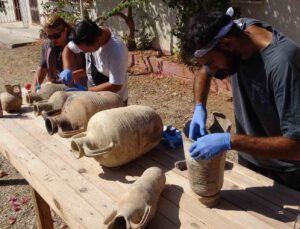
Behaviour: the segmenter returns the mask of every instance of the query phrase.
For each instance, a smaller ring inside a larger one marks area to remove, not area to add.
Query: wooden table
[[[299,211],[300,193],[278,184],[267,178],[234,163],[226,161],[225,179],[221,195],[221,203],[215,208],[209,209],[202,205],[190,189],[186,171],[182,172],[174,169],[174,162],[183,158],[183,150],[171,150],[163,145],[159,145],[153,150],[141,158],[120,168],[110,169],[101,167],[93,158],[76,159],[69,150],[70,139],[63,139],[56,135],[52,136],[48,135],[41,117],[34,117],[31,112],[25,112],[21,115],[7,115],[0,120],[0,148],[1,152],[29,183],[34,190],[39,225],[43,228],[52,228],[49,206],[72,228],[99,228],[104,219],[113,209],[117,200],[137,177],[141,175],[144,170],[151,166],[158,166],[166,172],[167,184],[161,196],[156,216],[149,224],[149,228],[161,228],[165,229],[180,228],[273,228],[293,228]]]

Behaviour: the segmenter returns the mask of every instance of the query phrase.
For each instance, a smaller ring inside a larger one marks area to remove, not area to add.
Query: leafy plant
[[[153,30],[153,26],[148,19],[147,15],[145,13],[144,15],[140,17],[137,25],[138,29],[136,31],[136,37],[137,49],[140,50],[145,50],[151,48],[153,40],[155,39],[155,35]]]
[[[137,47],[135,39],[135,27],[136,27],[133,16],[133,7],[138,7],[142,5],[145,1],[146,0],[122,0],[118,5],[111,10],[110,11],[106,11],[99,17],[95,20],[101,24],[102,24],[108,19],[113,16],[118,16],[122,18],[125,22],[129,29],[129,34],[128,34],[124,36],[129,50],[133,50]]]
[[[72,24],[74,24],[80,20],[81,18],[79,1],[77,0],[58,0],[56,1],[42,2],[41,5],[43,9],[43,13],[40,15],[46,19],[50,16],[54,14],[56,14],[64,19],[68,22]],[[92,8],[93,4],[93,0],[83,0],[84,16],[84,17],[88,17],[88,11]]]
[[[177,18],[174,30],[173,28],[173,33],[177,38],[178,36],[179,40],[178,47],[180,48],[181,44],[181,40],[180,40],[182,36],[184,31],[184,27],[190,17],[196,13],[207,10],[216,10],[225,11],[230,5],[230,0],[188,0],[190,1],[182,0],[163,0],[168,6],[176,11],[177,17]]]

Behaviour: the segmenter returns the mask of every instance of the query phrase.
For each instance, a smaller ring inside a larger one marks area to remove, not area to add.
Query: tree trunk
[[[135,34],[135,25],[132,14],[132,7],[129,7],[128,10],[128,14],[125,20],[127,25],[129,29],[129,34],[127,44],[129,52],[136,49]]]

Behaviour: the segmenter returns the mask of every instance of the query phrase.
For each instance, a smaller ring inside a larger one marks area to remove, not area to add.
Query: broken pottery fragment
[[[151,167],[144,171],[144,172],[140,178],[136,182],[132,184],[128,191],[121,197],[117,204],[117,209],[112,212],[109,216],[105,218],[102,228],[113,229],[138,229],[145,228],[149,222],[154,216],[156,211],[159,198],[161,193],[164,188],[166,180],[165,175],[161,169],[157,167]]]
[[[5,85],[6,92],[1,93],[1,104],[2,110],[3,110],[10,113],[16,112],[20,112],[22,103],[22,99],[21,88],[19,84],[15,85]]]

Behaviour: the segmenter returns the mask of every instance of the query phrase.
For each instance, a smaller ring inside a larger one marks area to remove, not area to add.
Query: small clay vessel
[[[26,102],[29,104],[33,104],[31,103],[44,100],[48,100],[51,96],[51,95],[57,91],[64,91],[67,87],[66,85],[62,84],[51,83],[41,84],[41,89],[36,93],[28,93],[26,96]]]
[[[132,184],[128,191],[121,197],[117,204],[117,209],[112,212],[109,216],[105,218],[102,228],[113,229],[138,229],[145,228],[149,222],[154,216],[156,211],[159,198],[161,193],[164,188],[166,180],[165,175],[161,169],[157,167],[151,167],[144,171],[144,172],[140,178],[136,182]]]
[[[74,136],[71,142],[71,149],[77,158],[84,156],[93,157],[102,165],[109,167],[119,166],[127,163],[144,154],[156,146],[161,140],[163,128],[163,124],[159,115],[150,107],[138,105],[134,105],[126,107],[118,108],[102,111],[94,115],[90,120],[88,124],[87,131],[78,135]]]
[[[33,103],[33,111],[36,116],[38,116],[42,114],[42,112],[48,112],[50,111],[62,109],[63,106],[65,102],[69,96],[75,93],[85,93],[83,92],[69,92],[61,91],[57,91],[53,94],[52,94],[48,100],[45,100]]]
[[[101,92],[87,92],[76,94],[69,96],[65,102],[61,111],[55,110],[44,115],[46,128],[49,134],[53,134],[57,132],[62,137],[66,138],[82,132],[86,130],[89,119],[96,113],[103,110],[114,108],[118,107],[123,106],[123,102],[121,98],[118,94],[108,91]]]
[[[222,152],[218,155],[210,160],[195,160],[190,156],[189,149],[191,145],[194,141],[188,138],[189,128],[190,122],[188,122],[185,127],[182,135],[183,141],[184,151],[188,172],[188,176],[191,188],[195,193],[199,195],[199,199],[202,203],[208,207],[213,207],[218,203],[220,195],[220,191],[223,185],[225,161],[226,157],[226,151]],[[222,113],[213,112],[213,124],[208,129],[208,133],[220,133],[229,132],[231,127],[231,123]]]
[[[6,92],[1,93],[1,102],[2,110],[3,110],[10,113],[19,112],[20,112],[22,103],[22,95],[21,88],[19,84],[15,85],[5,85]]]

